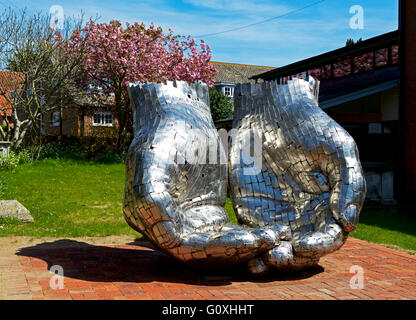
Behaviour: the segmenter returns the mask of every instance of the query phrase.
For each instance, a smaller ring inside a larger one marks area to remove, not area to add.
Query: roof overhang
[[[394,88],[399,87],[399,80],[393,80],[386,82],[368,87],[364,89],[342,95],[338,97],[328,99],[321,102],[319,104],[322,109],[327,109],[335,106],[362,98],[367,96],[385,91]]]
[[[273,80],[282,77],[293,75],[325,65],[330,64],[342,59],[353,56],[357,56],[375,50],[381,49],[392,45],[399,44],[399,31],[397,30],[356,43],[355,44],[337,49],[306,59],[253,76],[249,79],[257,80],[262,79],[265,81]]]
[[[214,86],[235,86],[236,83],[232,82],[216,82],[215,81]]]

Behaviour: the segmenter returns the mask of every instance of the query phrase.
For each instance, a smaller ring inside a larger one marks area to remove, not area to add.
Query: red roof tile
[[[11,98],[11,93],[16,91],[17,87],[19,92],[23,86],[24,74],[22,73],[6,71],[0,71],[0,115],[4,115],[4,111],[6,111],[7,115],[10,116],[12,111],[10,106],[6,98],[2,92],[6,92],[9,98]]]

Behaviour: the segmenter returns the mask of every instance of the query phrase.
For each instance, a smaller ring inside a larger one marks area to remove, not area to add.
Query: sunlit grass
[[[27,224],[20,224],[0,223],[0,236],[13,235],[36,236],[102,236],[128,234],[137,234],[125,223],[122,212],[122,204],[124,189],[125,166],[121,163],[111,164],[101,164],[93,162],[81,162],[47,159],[30,164],[22,165],[13,171],[0,172],[0,178],[5,185],[3,192],[3,199],[16,199],[24,205],[31,213],[36,222]]]
[[[379,209],[364,209],[360,217],[360,222],[356,230],[350,236],[360,239],[375,243],[398,246],[404,249],[416,250],[416,219],[398,213],[397,210]]]

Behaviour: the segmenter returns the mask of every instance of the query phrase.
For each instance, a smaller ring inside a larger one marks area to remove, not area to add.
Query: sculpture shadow
[[[153,281],[213,286],[221,286],[228,285],[234,282],[244,282],[248,281],[255,282],[290,281],[309,278],[324,271],[323,267],[319,266],[293,273],[275,272],[260,278],[253,278],[247,271],[243,264],[213,269],[206,269],[196,268],[183,264],[156,250],[149,242],[138,241],[119,247],[95,245],[73,240],[64,239],[52,242],[48,242],[19,249],[16,254],[20,256],[31,257],[43,260],[48,264],[48,270],[55,265],[59,265],[64,269],[64,277],[94,282],[136,282],[140,283]]]

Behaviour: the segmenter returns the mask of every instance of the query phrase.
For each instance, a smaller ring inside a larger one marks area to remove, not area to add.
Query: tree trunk
[[[124,154],[126,150],[128,141],[129,125],[129,118],[128,105],[126,108],[126,101],[124,101],[122,94],[121,89],[115,93],[116,114],[119,122],[118,129],[117,146],[117,150],[119,154]]]

